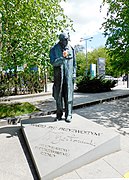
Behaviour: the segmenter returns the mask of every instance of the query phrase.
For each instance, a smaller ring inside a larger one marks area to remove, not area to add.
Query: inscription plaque
[[[110,130],[105,128],[82,117],[76,114],[73,115],[73,120],[71,123],[67,123],[64,121],[52,122],[30,123],[28,124],[23,121],[22,126],[22,130],[30,150],[33,159],[40,179],[47,180],[57,177],[75,169],[83,165],[91,162],[103,156],[116,151],[120,149],[119,135]],[[43,117],[45,119],[48,115]]]

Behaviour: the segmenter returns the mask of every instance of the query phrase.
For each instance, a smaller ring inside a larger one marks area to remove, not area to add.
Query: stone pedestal
[[[35,165],[36,169],[41,180],[51,180],[55,178],[78,168],[84,165],[94,161],[106,155],[114,152],[120,150],[120,138],[118,134],[113,131],[102,126],[92,122],[83,117],[73,113],[73,119],[71,123],[66,123],[63,119],[62,121],[54,122],[54,116],[47,116],[40,118],[30,119],[22,121],[22,131],[26,140],[28,146]]]

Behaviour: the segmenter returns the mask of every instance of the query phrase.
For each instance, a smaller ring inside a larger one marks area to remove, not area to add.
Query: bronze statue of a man
[[[59,36],[59,42],[52,47],[50,51],[50,62],[53,66],[54,70],[54,79],[53,92],[53,96],[56,101],[56,106],[57,110],[56,115],[56,120],[61,120],[63,115],[63,102],[64,100],[65,112],[65,121],[67,122],[71,122],[72,116],[73,97],[74,85],[74,80],[76,77],[76,63],[74,50],[69,44],[69,37],[67,34],[63,33],[62,32]]]

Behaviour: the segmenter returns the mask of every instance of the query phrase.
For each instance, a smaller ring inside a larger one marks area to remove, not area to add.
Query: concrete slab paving
[[[0,128],[0,167],[0,180],[33,180],[33,177],[28,164],[24,153],[23,148],[19,139],[20,136],[19,131],[20,131],[19,126],[7,126]]]
[[[121,149],[129,153],[129,136],[125,135],[120,135],[121,143]]]
[[[56,180],[70,179],[73,173],[78,175],[80,177],[76,179],[94,179],[99,178],[97,179],[103,178],[107,179],[108,178],[113,178],[117,179],[118,178],[123,179],[125,176],[125,178],[129,178],[129,138],[125,136],[121,135],[121,148],[122,150],[115,153],[113,153],[91,163],[73,171],[70,173],[65,174],[65,175],[58,178]]]
[[[123,178],[124,176],[124,174],[129,171],[129,153],[128,153],[125,151],[121,151],[114,153],[103,158],[105,162],[106,162],[114,169],[122,175]]]
[[[122,151],[117,152],[106,156],[87,165],[80,167],[82,168],[76,169],[76,170],[59,177],[54,180],[72,179],[71,178],[71,176],[77,174],[78,176],[77,180],[78,179],[94,179],[98,178],[99,179],[104,178],[106,179],[111,178],[115,178],[115,179],[119,178],[123,179],[124,177],[129,178],[128,173],[129,175],[129,153],[126,152],[122,150]],[[72,176],[75,177],[76,179],[76,176]]]
[[[80,177],[77,173],[76,171],[72,171],[72,172],[65,174],[62,176],[55,178],[53,179],[56,180],[66,180],[71,179],[71,180],[75,179],[77,179],[75,180],[80,179]]]
[[[101,158],[102,159],[96,160],[96,161],[84,166],[83,166],[80,168],[76,170],[59,177],[54,179],[55,180],[78,179],[107,179],[112,178],[113,180],[113,178],[117,179],[122,178],[122,175],[113,168]],[[75,177],[78,176],[77,178]]]
[[[84,166],[77,170],[75,171],[79,174],[80,178],[81,179],[91,179],[100,178],[98,179],[103,178],[122,178],[121,174],[114,169],[101,158],[101,159],[89,164],[86,166]]]

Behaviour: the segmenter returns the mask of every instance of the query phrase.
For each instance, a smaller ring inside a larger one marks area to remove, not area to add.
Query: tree
[[[76,71],[77,77],[82,76],[85,74],[86,70],[86,58],[84,53],[82,52],[78,52],[76,55],[77,69],[77,73]]]
[[[108,49],[109,54],[111,58],[111,64],[113,68],[114,69],[122,73],[123,72],[128,72],[129,70],[129,1],[127,0],[103,0],[103,5],[108,4],[108,8],[107,17],[106,16],[105,21],[102,25],[102,26],[104,29],[104,35],[108,37],[107,39],[106,46]]]
[[[50,47],[53,45],[57,37],[57,33],[64,30],[69,26],[72,28],[72,21],[68,17],[64,15],[63,10],[60,5],[61,0],[5,0],[0,1],[0,12],[2,15],[1,21],[2,25],[2,56],[0,64],[4,69],[14,69],[15,83],[15,94],[17,94],[17,67],[21,66],[25,63],[29,66],[45,66],[48,64]]]
[[[95,49],[92,51],[87,54],[89,54],[88,59],[89,63],[92,64],[90,63],[97,64],[97,61],[99,57],[103,57],[103,58],[107,59],[107,53],[105,48],[100,46],[99,48]]]
[[[105,73],[109,75],[111,75],[115,77],[119,76],[120,75],[118,71],[113,69],[112,64],[111,66],[110,58],[108,54],[107,49],[104,47],[99,47],[99,48],[92,50],[94,51],[88,52],[88,67],[90,67],[90,64],[96,64],[97,66],[97,61],[99,57],[105,58],[106,62],[105,69]],[[85,53],[79,52],[78,52],[76,56],[77,62],[77,76],[83,76],[85,74],[86,70],[86,58]]]

